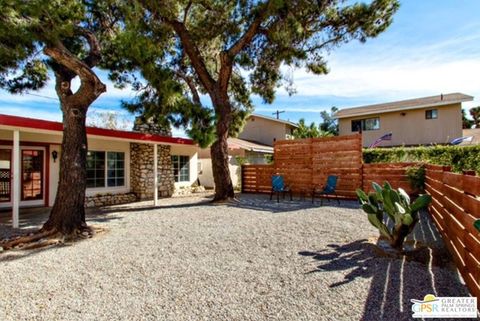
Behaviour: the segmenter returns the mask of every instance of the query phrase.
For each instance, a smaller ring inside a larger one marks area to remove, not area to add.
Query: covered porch
[[[188,184],[196,179],[196,149],[192,140],[144,133],[87,127],[88,148],[87,161],[87,178],[86,205],[91,206],[111,205],[130,202],[145,198],[145,189],[149,189],[147,196],[156,206],[158,202],[160,181],[165,178],[164,172],[173,172],[170,155],[185,155],[188,160],[188,180],[184,182],[172,182],[172,184]],[[56,196],[60,172],[60,161],[63,127],[62,123],[0,114],[0,224],[10,224],[15,228],[22,227],[24,221],[48,212],[54,201]],[[147,146],[150,153],[148,157],[132,155],[133,146]],[[136,163],[141,161],[141,167]],[[172,174],[172,180],[176,178]]]

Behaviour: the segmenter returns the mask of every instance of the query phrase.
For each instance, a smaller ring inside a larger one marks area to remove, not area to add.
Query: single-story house
[[[399,146],[404,145],[408,146],[438,144],[446,144],[456,138],[462,137],[462,102],[472,101],[474,97],[460,93],[453,93],[386,103],[349,108],[344,108],[338,111],[335,116],[339,122],[339,135],[350,135],[357,132],[362,132],[363,144],[366,148],[384,135],[392,133],[391,140],[382,141],[380,146]]]
[[[157,199],[158,196],[171,196],[176,189],[189,188],[197,181],[197,147],[192,140],[142,132],[113,130],[91,127],[87,127],[87,137],[88,141],[86,206],[98,206],[125,203],[140,200]],[[63,128],[63,123],[0,114],[0,208],[12,208],[14,225],[18,223],[18,207],[45,206],[52,206],[56,196],[59,177],[59,166]]]

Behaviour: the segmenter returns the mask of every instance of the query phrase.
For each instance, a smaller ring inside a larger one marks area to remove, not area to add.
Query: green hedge
[[[401,162],[422,162],[440,165],[452,166],[452,170],[458,172],[462,170],[474,170],[480,174],[480,145],[473,145],[471,146],[442,146],[420,147],[405,147],[385,148],[363,149],[363,158],[365,163],[378,163]]]

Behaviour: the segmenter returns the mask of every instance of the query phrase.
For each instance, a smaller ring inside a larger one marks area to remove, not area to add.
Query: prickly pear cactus
[[[378,229],[381,235],[387,238],[393,248],[400,250],[403,248],[403,243],[405,239],[413,230],[418,220],[418,211],[428,206],[431,201],[431,195],[421,195],[412,203],[407,193],[401,187],[397,190],[393,189],[389,183],[386,181],[383,187],[376,183],[372,184],[374,191],[367,195],[363,190],[357,189],[356,193],[362,205],[362,208],[367,214],[369,222]],[[394,222],[394,226],[389,229],[386,223],[385,215],[385,214]]]
[[[480,232],[480,218],[478,221],[477,219],[474,223],[474,227]]]

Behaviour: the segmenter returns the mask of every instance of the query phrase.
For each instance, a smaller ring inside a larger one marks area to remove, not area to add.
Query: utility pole
[[[276,119],[279,119],[279,115],[282,113],[286,112],[285,111],[281,111],[277,110],[276,112],[272,113],[272,115],[276,115]]]

